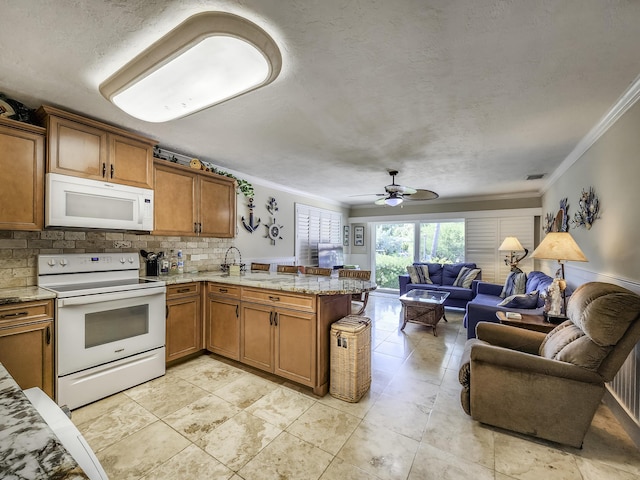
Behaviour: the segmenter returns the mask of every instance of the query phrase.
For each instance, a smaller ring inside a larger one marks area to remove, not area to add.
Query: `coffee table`
[[[403,324],[400,330],[404,330],[405,326],[409,322],[421,324],[432,328],[434,337],[437,333],[436,327],[441,318],[447,321],[443,303],[450,294],[447,292],[434,291],[418,289],[414,289],[401,296],[399,299],[403,306]]]

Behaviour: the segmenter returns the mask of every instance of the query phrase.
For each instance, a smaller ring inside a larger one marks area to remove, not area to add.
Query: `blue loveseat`
[[[504,286],[480,281],[475,283],[474,288],[476,291],[476,295],[466,306],[466,313],[464,319],[464,324],[467,329],[467,339],[476,338],[476,326],[480,321],[500,323],[496,316],[496,311],[504,311],[517,312],[522,314],[537,315],[542,315],[544,310],[544,300],[539,296],[536,308],[523,309],[498,306],[504,299],[500,297],[503,287]],[[539,271],[531,271],[527,276],[525,291],[528,294],[537,290],[540,293],[546,291],[553,281],[553,278]]]
[[[472,288],[459,287],[453,285],[463,267],[474,269],[478,268],[475,263],[440,264],[438,263],[414,263],[413,266],[428,266],[429,278],[434,283],[412,283],[408,274],[399,275],[400,296],[413,289],[419,289],[441,291],[449,292],[449,296],[444,303],[444,307],[453,307],[464,308],[468,301],[473,298],[475,290]],[[473,283],[475,284],[481,277],[480,271]]]

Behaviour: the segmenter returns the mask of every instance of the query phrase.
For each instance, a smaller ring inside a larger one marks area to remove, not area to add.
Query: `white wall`
[[[242,222],[243,216],[246,223],[249,223],[248,199],[241,194],[237,197],[237,234],[233,244],[241,251],[243,259],[257,259],[293,257],[295,253],[295,204],[300,203],[342,213],[342,224],[345,225],[348,217],[348,210],[338,205],[325,202],[298,194],[278,189],[272,186],[266,186],[253,182],[254,192],[254,211],[255,225],[260,218],[260,226],[252,233],[246,230]],[[267,230],[266,226],[272,223],[274,218],[277,224],[282,226],[281,233],[282,240],[277,240],[273,246],[271,240],[266,238]],[[272,215],[267,209],[267,205],[271,197],[276,198],[278,210]],[[242,178],[241,174],[237,175]]]

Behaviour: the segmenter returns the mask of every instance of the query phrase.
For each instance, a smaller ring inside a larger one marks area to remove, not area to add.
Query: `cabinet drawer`
[[[236,298],[240,298],[240,287],[231,285],[224,284],[208,283],[208,293],[213,294],[217,296],[222,296]]]
[[[315,296],[311,295],[297,294],[279,291],[274,291],[258,289],[242,288],[242,301],[255,302],[268,305],[272,305],[277,307],[288,308],[305,311],[315,312]]]
[[[0,306],[0,328],[29,323],[51,320],[53,317],[53,300],[46,300],[44,301],[37,301],[12,304],[8,304]]]
[[[191,295],[196,295],[200,293],[200,282],[193,282],[189,283],[185,283],[172,285],[168,285],[167,288],[166,295],[167,299],[184,296]]]

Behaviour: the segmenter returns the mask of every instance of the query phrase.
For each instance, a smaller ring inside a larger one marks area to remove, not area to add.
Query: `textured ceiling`
[[[351,196],[380,192],[390,181],[387,169],[399,169],[398,183],[436,191],[444,198],[539,192],[545,180],[525,181],[527,174],[551,174],[640,73],[640,2],[617,0],[500,0],[393,0],[246,0],[242,1],[168,0],[0,0],[2,27],[0,31],[0,90],[34,108],[44,102],[135,130],[157,139],[163,146],[257,178],[314,195],[352,204],[373,202],[376,196]],[[202,10],[219,10],[243,15],[268,31],[282,47],[283,71],[273,84],[186,118],[163,124],[146,123],[127,116],[100,96],[98,85],[127,61],[187,17]]]

